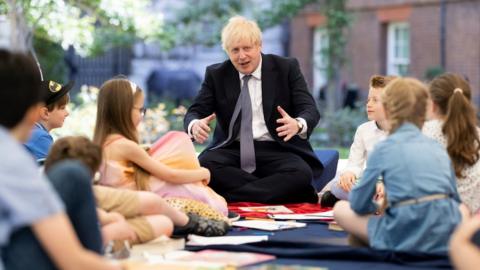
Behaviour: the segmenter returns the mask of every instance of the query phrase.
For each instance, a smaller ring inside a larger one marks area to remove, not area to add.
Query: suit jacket
[[[265,122],[268,130],[273,139],[286,149],[302,157],[311,167],[315,177],[319,176],[323,168],[321,162],[317,159],[309,142],[296,136],[285,142],[277,134],[276,129],[278,125],[275,120],[282,118],[275,107],[280,106],[293,118],[301,117],[307,121],[307,138],[309,138],[320,118],[314,99],[308,90],[306,82],[300,70],[297,59],[262,54],[262,76],[261,80],[262,86],[262,99]],[[200,90],[192,105],[188,110],[184,120],[184,126],[186,130],[190,122],[195,119],[200,119],[216,112],[217,123],[214,132],[212,141],[205,151],[223,142],[228,136],[228,128],[238,98],[241,91],[239,73],[228,59],[227,61],[207,67],[204,80]],[[238,119],[234,127],[234,134],[238,134],[240,126]]]

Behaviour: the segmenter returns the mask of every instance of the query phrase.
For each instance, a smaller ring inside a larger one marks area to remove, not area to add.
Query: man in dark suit
[[[200,163],[211,171],[211,179],[210,186],[230,202],[243,201],[266,203],[290,203],[305,202],[318,203],[318,197],[311,183],[312,178],[322,172],[323,166],[316,157],[307,139],[319,121],[320,116],[300,69],[297,60],[273,55],[261,54],[261,33],[256,23],[241,17],[237,16],[232,18],[222,31],[222,45],[230,60],[207,67],[205,77],[198,95],[185,116],[184,124],[187,132],[197,143],[205,143],[211,130],[209,124],[215,117],[217,121],[212,142],[200,156]]]

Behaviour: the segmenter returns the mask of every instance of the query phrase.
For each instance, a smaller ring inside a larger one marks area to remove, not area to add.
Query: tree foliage
[[[12,31],[12,46],[21,50],[33,50],[33,37],[59,44],[65,49],[72,45],[81,55],[93,55],[115,46],[127,45],[139,39],[150,41],[151,40],[159,41],[164,47],[171,47],[173,43],[172,33],[164,31],[164,23],[162,14],[153,14],[148,11],[149,0],[124,0],[120,1],[114,0],[4,0],[5,2],[0,7],[0,11],[8,15]]]
[[[294,16],[306,5],[312,3],[318,2],[321,0],[273,0],[269,1],[247,0],[214,0],[208,1],[186,0],[184,6],[177,11],[176,17],[172,23],[182,30],[178,32],[177,40],[181,45],[202,44],[209,46],[218,44],[222,27],[228,20],[232,16],[246,13],[255,19],[262,30],[279,24]]]
[[[150,41],[155,41],[164,48],[171,48],[174,43],[174,34],[164,25],[163,14],[149,12],[151,1],[147,0],[15,0],[0,0],[0,15],[6,16],[10,25],[11,35],[10,44],[12,48],[21,51],[30,52],[41,64],[44,75],[50,79],[63,81],[66,69],[64,61],[64,50],[72,46],[77,54],[84,56],[93,56],[98,55],[114,47],[128,46],[139,40]]]

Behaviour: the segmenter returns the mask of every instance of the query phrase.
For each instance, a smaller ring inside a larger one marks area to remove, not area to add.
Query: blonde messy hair
[[[262,46],[262,34],[260,29],[255,21],[246,19],[245,17],[239,16],[235,16],[230,18],[228,22],[224,27],[222,31],[221,37],[222,43],[222,48],[227,52],[232,44],[241,41],[250,41],[252,45]]]
[[[388,84],[382,94],[382,102],[386,112],[391,128],[390,133],[394,132],[403,124],[407,122],[414,123],[417,127],[421,128],[425,120],[427,100],[428,100],[428,91],[425,85],[416,79],[412,78],[397,78]]]

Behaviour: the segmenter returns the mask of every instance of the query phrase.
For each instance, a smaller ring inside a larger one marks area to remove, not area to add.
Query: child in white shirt
[[[380,97],[382,92],[386,85],[396,77],[392,76],[387,76],[375,75],[370,78],[370,86],[366,106],[367,116],[370,121],[362,124],[357,128],[350,150],[348,161],[346,168],[339,173],[330,183],[330,190],[328,190],[321,196],[320,205],[327,207],[332,207],[339,199],[348,200],[348,195],[350,191],[361,176],[365,167],[368,156],[373,150],[375,145],[380,141],[386,138],[388,125]]]

